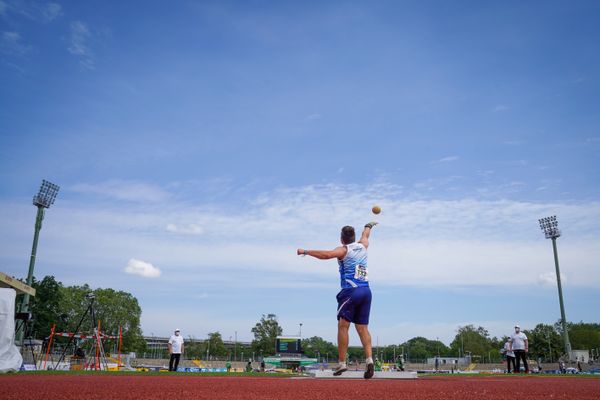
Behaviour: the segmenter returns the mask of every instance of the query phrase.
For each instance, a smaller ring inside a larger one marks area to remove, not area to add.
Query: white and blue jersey
[[[372,296],[368,281],[367,258],[367,250],[363,244],[357,242],[346,245],[347,251],[346,255],[342,260],[338,260],[341,284],[342,290],[338,293],[336,297],[338,305],[337,315],[337,319],[343,319],[356,324],[368,325],[369,321],[370,311]]]
[[[340,276],[341,286],[342,289],[362,287],[368,287],[369,285],[368,281],[367,258],[367,250],[363,244],[355,242],[344,246],[347,248],[347,252],[345,256],[342,260],[338,260]]]

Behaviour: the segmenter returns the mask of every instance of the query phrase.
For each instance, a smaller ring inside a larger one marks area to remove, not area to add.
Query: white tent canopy
[[[18,349],[14,344],[15,328],[15,322],[14,317],[16,293],[15,289],[0,288],[0,373],[14,372],[19,370],[22,364],[22,357]]]

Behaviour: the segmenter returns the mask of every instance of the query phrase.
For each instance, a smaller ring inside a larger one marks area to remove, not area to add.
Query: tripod
[[[16,332],[18,332],[22,329],[24,333],[21,345],[21,351],[22,355],[26,355],[26,347],[29,347],[31,354],[32,362],[36,370],[37,368],[37,362],[36,357],[34,351],[34,345],[32,341],[33,325],[32,313],[17,313],[16,316],[17,323],[16,328]],[[25,343],[25,339],[28,339],[28,344]],[[22,363],[25,364],[25,362]]]
[[[56,370],[61,361],[64,359],[66,352],[69,348],[81,326],[88,315],[90,316],[93,335],[92,336],[93,341],[91,354],[88,361],[94,360],[93,364],[90,362],[86,362],[86,366],[90,366],[90,369],[99,369],[103,366],[106,371],[108,368],[103,345],[99,330],[96,324],[96,314],[94,306],[95,296],[92,292],[85,297],[90,301],[87,309],[81,318],[75,330],[73,335],[70,336],[67,344],[64,348],[61,356],[53,369]]]

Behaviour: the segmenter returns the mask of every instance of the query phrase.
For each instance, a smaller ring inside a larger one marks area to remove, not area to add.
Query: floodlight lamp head
[[[39,192],[33,197],[33,205],[40,207],[49,208],[53,204],[55,200],[59,190],[59,186],[43,179]]]
[[[556,216],[553,216],[539,219],[540,229],[544,232],[546,239],[553,239],[557,238],[561,236],[561,232],[558,228],[558,224]]]

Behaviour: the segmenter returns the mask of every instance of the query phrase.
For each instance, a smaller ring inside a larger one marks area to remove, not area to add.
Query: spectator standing
[[[168,342],[168,347],[170,355],[169,367],[169,371],[177,371],[178,366],[179,364],[180,358],[184,351],[184,338],[180,335],[180,331],[181,330],[177,329],[174,331],[174,335],[171,336]]]
[[[382,363],[378,360],[377,356],[375,359],[374,368],[375,371],[382,371]]]
[[[515,368],[515,373],[520,373],[520,362],[522,358],[523,364],[525,369],[525,373],[529,373],[529,369],[527,361],[528,345],[528,339],[526,335],[520,331],[520,327],[517,323],[515,326],[515,332],[510,336],[511,341],[510,343],[509,350],[514,352],[515,356],[516,363]]]
[[[504,350],[506,358],[507,364],[507,373],[511,373],[511,364],[512,366],[512,371],[516,371],[515,356],[515,355],[514,351],[510,350],[510,347],[512,340],[510,337],[506,342],[504,346]]]
[[[396,366],[397,370],[404,371],[404,361],[402,356],[399,356],[397,359]]]

